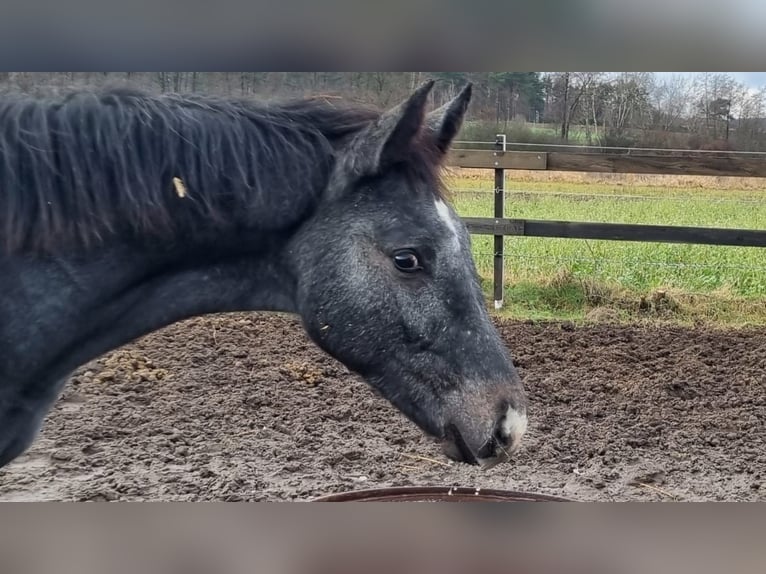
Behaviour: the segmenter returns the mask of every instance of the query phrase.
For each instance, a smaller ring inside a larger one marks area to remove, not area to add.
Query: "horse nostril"
[[[491,436],[479,451],[477,454],[477,459],[491,459],[498,455],[498,444],[504,444],[502,440],[500,442],[495,436]]]
[[[470,464],[477,464],[478,462],[459,430],[453,423],[447,427],[446,432],[447,441],[443,446],[445,454],[454,460]]]

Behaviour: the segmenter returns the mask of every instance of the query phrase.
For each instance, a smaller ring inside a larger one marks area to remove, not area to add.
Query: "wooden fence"
[[[701,154],[677,152],[595,153],[516,151],[503,151],[503,143],[498,141],[496,150],[472,150],[456,149],[450,152],[447,163],[451,167],[495,170],[494,218],[463,217],[470,233],[494,236],[494,293],[495,309],[503,305],[504,236],[523,236],[604,240],[717,245],[727,246],[766,247],[766,230],[757,230],[562,221],[510,219],[504,217],[505,188],[504,183],[505,170],[510,169],[615,173],[755,177],[766,177],[766,156],[744,157],[723,152]]]

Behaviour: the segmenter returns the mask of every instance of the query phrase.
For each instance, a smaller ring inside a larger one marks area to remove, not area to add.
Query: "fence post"
[[[503,286],[504,264],[504,236],[500,235],[494,236],[494,306],[496,310],[500,309],[503,305]],[[496,167],[495,172],[494,217],[498,219],[504,218],[504,194],[505,190],[504,173],[504,169]],[[496,138],[494,155],[497,157],[500,151],[505,152],[507,145],[505,134],[498,134]],[[500,165],[496,160],[495,165]]]

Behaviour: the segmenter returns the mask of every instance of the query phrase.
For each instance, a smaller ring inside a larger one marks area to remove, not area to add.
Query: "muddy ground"
[[[530,428],[524,447],[513,464],[501,465],[485,473],[471,466],[448,464],[437,447],[368,387],[314,347],[291,317],[251,314],[218,316],[188,321],[157,332],[84,367],[75,374],[30,451],[0,472],[0,500],[213,500],[236,501],[306,500],[319,495],[355,489],[400,485],[451,485],[533,491],[584,500],[766,500],[766,330],[722,332],[700,328],[504,323],[500,326],[530,393]]]

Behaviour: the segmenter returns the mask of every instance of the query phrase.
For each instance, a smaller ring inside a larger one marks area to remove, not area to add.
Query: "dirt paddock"
[[[449,485],[534,491],[585,500],[766,500],[766,330],[724,332],[705,329],[603,325],[576,327],[567,324],[506,322],[499,325],[530,393],[530,428],[525,445],[512,464],[501,465],[486,473],[472,467],[447,463],[436,445],[365,385],[309,342],[294,319],[275,315],[251,314],[218,316],[188,321],[157,332],[77,370],[31,450],[0,472],[0,500],[213,500],[236,501],[305,500],[319,495],[353,489],[401,485]]]

